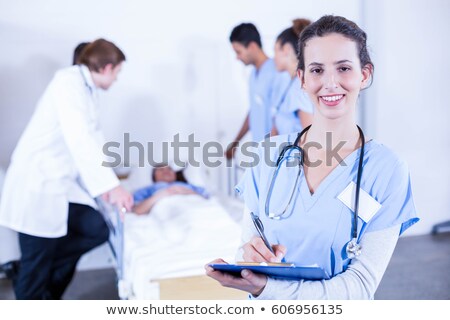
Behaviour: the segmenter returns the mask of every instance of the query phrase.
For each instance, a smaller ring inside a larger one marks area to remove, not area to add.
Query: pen
[[[252,212],[250,212],[251,217],[255,226],[255,227],[263,241],[269,250],[275,255],[275,253],[273,249],[267,239],[264,233],[264,228],[262,223],[258,216],[256,215]]]

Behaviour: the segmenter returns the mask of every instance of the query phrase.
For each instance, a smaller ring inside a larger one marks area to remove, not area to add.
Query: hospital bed
[[[197,195],[175,195],[160,200],[148,215],[137,215],[130,213],[122,215],[116,210],[100,201],[99,206],[105,215],[111,234],[109,243],[115,259],[118,281],[118,290],[120,299],[246,299],[246,293],[236,290],[222,287],[215,281],[205,276],[204,265],[219,257],[232,262],[240,242],[240,228],[239,219],[242,215],[243,205],[241,201],[232,197],[220,197],[214,196],[207,200]]]

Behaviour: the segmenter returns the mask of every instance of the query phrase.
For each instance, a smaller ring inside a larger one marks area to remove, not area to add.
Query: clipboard
[[[224,272],[239,275],[241,271],[245,269],[257,273],[266,275],[275,278],[287,280],[326,280],[330,278],[326,271],[322,268],[318,266],[295,266],[294,264],[284,263],[266,263],[247,263],[227,264],[223,263],[213,264],[209,264],[213,269]]]

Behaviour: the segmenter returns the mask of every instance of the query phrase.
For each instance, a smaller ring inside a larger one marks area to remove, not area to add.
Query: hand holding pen
[[[207,275],[216,280],[224,286],[241,290],[251,293],[254,297],[260,295],[267,283],[268,277],[263,274],[254,273],[249,270],[245,269],[241,271],[240,275],[235,275],[223,272],[223,271],[213,269],[210,265],[218,263],[223,264],[227,263],[222,259],[216,259],[205,266],[206,272]],[[257,215],[251,213],[251,217],[260,237],[254,237],[242,247],[244,251],[242,256],[245,262],[281,262],[287,250],[283,245],[275,245],[271,246],[264,233],[264,228],[262,223]]]
[[[256,237],[252,238],[250,242],[246,243],[243,247],[244,252],[243,255],[244,260],[248,262],[284,262],[284,257],[287,250],[284,246],[279,244],[271,246],[264,232],[264,228],[262,223],[258,216],[251,212],[250,214],[253,222],[258,233],[260,237]]]

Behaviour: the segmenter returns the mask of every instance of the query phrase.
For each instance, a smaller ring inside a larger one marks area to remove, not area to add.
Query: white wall
[[[447,99],[448,87],[448,76],[450,72],[450,47],[447,40],[450,29],[450,2],[445,0],[407,1],[372,0],[364,2],[363,19],[369,42],[371,46],[375,65],[375,78],[373,86],[367,91],[365,99],[365,126],[370,135],[389,146],[408,162],[410,168],[415,204],[422,220],[406,234],[420,234],[429,232],[433,224],[450,219],[450,167],[447,162],[450,155],[450,104]]]

